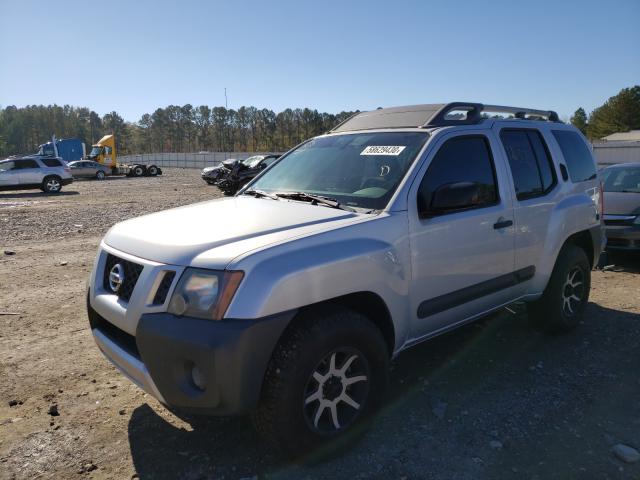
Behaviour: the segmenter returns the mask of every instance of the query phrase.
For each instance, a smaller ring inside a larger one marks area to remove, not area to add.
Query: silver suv
[[[389,361],[406,349],[517,301],[527,302],[532,322],[545,331],[567,331],[577,326],[589,298],[591,270],[604,245],[600,187],[590,147],[578,130],[560,122],[555,112],[464,103],[389,108],[357,114],[327,134],[306,141],[277,160],[236,195],[132,219],[114,226],[102,240],[90,280],[87,303],[91,328],[100,350],[128,377],[168,407],[199,413],[220,415],[252,413],[256,426],[272,444],[293,456],[332,443],[359,424],[380,405],[387,381]]]
[[[53,157],[29,156],[30,157],[11,158],[6,160],[0,161],[0,191],[8,190],[40,189],[46,193],[59,193],[64,185],[68,185],[74,181],[69,168],[63,160]]]

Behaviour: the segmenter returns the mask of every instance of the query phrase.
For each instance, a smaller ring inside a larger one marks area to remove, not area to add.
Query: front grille
[[[100,315],[88,304],[89,319],[91,328],[99,331],[107,337],[113,342],[128,353],[136,358],[140,359],[140,356],[135,337],[117,327],[105,319]]]
[[[112,254],[108,254],[106,259],[103,277],[103,287],[107,292],[112,292],[109,281],[109,275],[112,269],[116,264],[120,264],[123,268],[124,272],[124,280],[117,293],[118,297],[128,302],[131,296],[138,279],[143,269],[142,265],[122,259]]]
[[[162,305],[165,301],[170,288],[175,277],[175,271],[168,271],[164,273],[164,276],[154,296],[153,303],[155,305]]]

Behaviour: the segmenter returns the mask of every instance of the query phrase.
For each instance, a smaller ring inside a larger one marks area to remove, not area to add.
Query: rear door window
[[[41,161],[48,167],[60,167],[61,165],[60,161],[59,161],[56,159],[42,159]]]
[[[39,168],[39,167],[38,163],[34,160],[30,159],[25,159],[21,160],[17,160],[15,161],[16,169],[24,169]]]
[[[597,175],[594,160],[585,142],[581,136],[575,132],[566,130],[553,130],[552,132],[560,147],[567,165],[570,177],[572,182],[576,183],[595,179]]]
[[[544,195],[550,191],[556,183],[556,178],[550,156],[541,136],[537,130],[525,129],[503,129],[500,135],[501,140],[506,151],[514,183],[517,199],[524,200]]]

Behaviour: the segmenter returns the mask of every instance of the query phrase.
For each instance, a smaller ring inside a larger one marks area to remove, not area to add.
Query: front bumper
[[[640,250],[640,225],[634,225],[632,226],[606,226],[607,246],[605,247],[609,250]]]
[[[183,270],[181,267],[160,264],[126,255],[102,244],[90,282],[87,298],[87,308],[90,326],[96,343],[105,356],[126,376],[141,388],[165,405],[189,412],[224,415],[245,413],[255,408],[259,400],[263,377],[277,341],[296,312],[292,311],[258,319],[227,319],[217,321],[175,316],[166,312],[169,300]],[[108,255],[117,255],[121,260],[141,264],[142,269],[129,297],[125,299],[110,293],[103,284],[104,271],[109,269]],[[155,303],[163,275],[168,270],[176,272],[161,304]],[[205,388],[198,388],[193,380],[192,372],[195,366],[199,371]]]

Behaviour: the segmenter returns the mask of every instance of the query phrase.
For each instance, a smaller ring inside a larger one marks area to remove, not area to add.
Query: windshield
[[[271,192],[304,192],[333,198],[344,205],[369,209],[380,209],[384,208],[428,137],[426,132],[385,132],[336,135],[313,139],[281,159],[252,184],[251,188]]]
[[[0,162],[0,171],[7,171],[13,169],[14,165],[14,162],[12,161],[7,161],[3,162]]]
[[[257,164],[265,157],[260,155],[261,156],[254,156],[248,157],[247,159],[243,159],[241,163],[249,168],[253,168],[257,166]]]
[[[605,169],[602,173],[602,176],[604,180],[604,192],[617,192],[640,193],[640,166],[634,166],[632,167],[617,167]]]
[[[89,158],[94,158],[98,156],[101,153],[102,147],[98,146],[93,146],[93,147],[90,153],[89,154]]]
[[[41,145],[37,153],[37,155],[42,156],[52,156],[55,154],[54,150],[53,145],[49,143],[50,144],[45,144]]]

